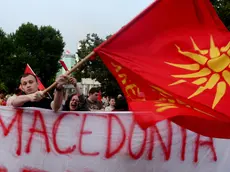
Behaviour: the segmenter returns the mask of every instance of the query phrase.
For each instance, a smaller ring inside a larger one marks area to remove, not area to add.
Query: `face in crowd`
[[[31,94],[36,92],[37,90],[38,92],[38,85],[37,80],[35,76],[30,74],[25,74],[27,75],[23,75],[21,78],[21,84],[22,90],[23,90],[25,94]]]
[[[96,88],[91,88],[89,92],[89,99],[92,101],[97,101],[98,99],[99,94],[99,90]]]
[[[115,99],[116,98],[111,98],[109,102],[109,103],[111,106],[115,106],[115,102],[116,104]]]
[[[79,99],[77,94],[73,95],[69,103],[69,107],[70,111],[73,111],[77,109],[79,103]]]

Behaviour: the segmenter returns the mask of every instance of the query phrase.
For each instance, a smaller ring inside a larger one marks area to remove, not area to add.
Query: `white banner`
[[[230,141],[228,140],[207,138],[191,132],[180,127],[168,121],[164,121],[145,131],[141,130],[133,121],[131,112],[108,113],[76,112],[61,112],[56,114],[49,110],[37,109],[14,109],[7,107],[0,107],[0,172],[102,172],[228,172],[230,169],[230,157],[229,155]]]

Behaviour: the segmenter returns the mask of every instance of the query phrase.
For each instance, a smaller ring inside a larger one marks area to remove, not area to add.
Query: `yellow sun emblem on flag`
[[[214,40],[212,36],[210,36],[210,49],[205,49],[201,50],[192,38],[191,39],[195,52],[182,51],[180,47],[176,45],[179,53],[193,60],[195,62],[191,64],[177,64],[168,62],[164,62],[171,66],[183,69],[190,71],[194,71],[193,73],[176,75],[172,75],[172,77],[177,78],[177,81],[168,86],[172,86],[188,82],[188,81],[184,79],[193,79],[192,84],[199,86],[197,90],[192,94],[188,98],[190,99],[203,93],[204,91],[212,89],[216,86],[216,91],[212,106],[213,110],[216,105],[220,102],[221,98],[225,95],[227,87],[230,85],[230,74],[229,70],[230,66],[230,41],[226,46],[219,48],[216,46]]]

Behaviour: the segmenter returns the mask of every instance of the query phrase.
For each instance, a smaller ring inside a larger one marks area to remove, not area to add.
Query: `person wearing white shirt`
[[[109,107],[108,105],[105,109],[105,111],[113,111],[115,108],[115,102],[116,104],[115,98],[111,97],[109,100]]]

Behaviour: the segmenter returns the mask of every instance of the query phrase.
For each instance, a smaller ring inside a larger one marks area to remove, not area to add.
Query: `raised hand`
[[[60,75],[60,76],[56,78],[57,85],[56,88],[61,89],[64,87],[62,86],[68,84],[69,80],[69,76],[64,75]]]
[[[74,77],[70,77],[69,80],[70,83],[76,87],[77,85],[77,81]]]

